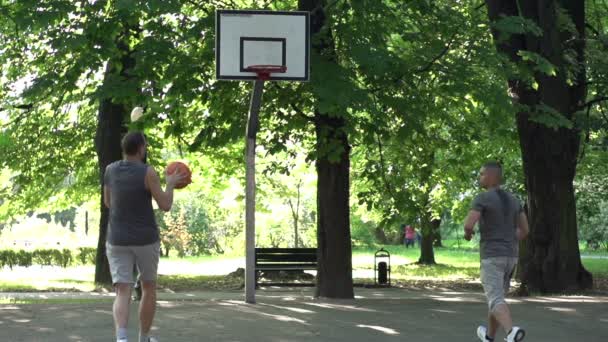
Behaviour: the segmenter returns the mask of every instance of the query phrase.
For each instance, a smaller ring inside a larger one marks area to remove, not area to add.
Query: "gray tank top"
[[[104,177],[104,184],[109,187],[110,197],[110,210],[107,240],[111,245],[128,246],[138,246],[152,244],[159,241],[159,230],[156,222],[152,205],[152,199],[150,191],[145,188],[145,176],[148,168],[147,164],[133,162],[122,160],[110,164],[106,170]]]

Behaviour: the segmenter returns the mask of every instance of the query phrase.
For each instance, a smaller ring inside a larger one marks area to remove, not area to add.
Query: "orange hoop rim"
[[[281,65],[251,65],[244,69],[248,72],[253,72],[258,75],[258,79],[263,80],[269,80],[271,73],[285,73],[288,67]]]

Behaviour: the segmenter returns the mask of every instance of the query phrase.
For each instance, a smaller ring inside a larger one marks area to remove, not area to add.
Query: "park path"
[[[482,294],[473,292],[457,292],[439,289],[356,289],[357,300],[318,300],[311,298],[310,289],[287,289],[258,290],[258,305],[243,304],[241,292],[210,292],[162,293],[154,332],[164,341],[182,342],[203,341],[269,341],[273,342],[304,341],[434,341],[475,342],[474,329],[484,316],[486,308]],[[16,305],[12,304],[0,305],[0,341],[19,342],[112,341],[111,295],[94,295],[98,300],[62,303]],[[510,300],[516,320],[524,324],[530,333],[525,341],[548,342],[569,342],[573,341],[602,342],[608,341],[608,297],[535,297]],[[135,324],[131,324],[130,333],[133,341],[137,333]],[[3,294],[3,295],[23,298],[24,294]],[[29,294],[26,296],[38,296],[51,294]],[[130,322],[136,322],[135,311]],[[81,299],[87,298],[85,294],[79,294]],[[76,295],[67,294],[56,298]]]

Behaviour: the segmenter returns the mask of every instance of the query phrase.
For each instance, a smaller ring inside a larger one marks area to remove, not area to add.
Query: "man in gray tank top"
[[[156,283],[160,249],[159,230],[155,220],[152,204],[153,197],[160,209],[167,211],[171,209],[173,201],[173,188],[186,176],[180,173],[166,174],[166,191],[161,190],[160,179],[154,168],[144,163],[147,151],[146,139],[141,132],[130,132],[122,139],[122,147],[124,159],[108,165],[104,174],[104,204],[110,209],[106,250],[116,294],[113,310],[117,342],[127,342],[127,325],[132,288],[135,281],[133,271],[135,264],[138,270],[142,288],[142,296],[140,304],[140,342],[156,342],[157,340],[149,335],[155,313],[156,303]]]
[[[491,162],[484,165],[480,173],[480,184],[486,191],[478,195],[474,200],[469,213],[465,221],[465,239],[470,241],[474,232],[474,225],[479,222],[481,267],[480,274],[482,283],[488,302],[489,309],[488,318],[489,322],[487,327],[479,326],[477,330],[477,334],[480,340],[486,342],[493,342],[498,330],[501,326],[507,334],[506,341],[511,342],[523,341],[526,332],[521,328],[513,325],[510,311],[505,299],[517,261],[519,240],[525,239],[528,233],[528,222],[522,206],[514,196],[500,188],[502,177],[502,167],[497,163]]]

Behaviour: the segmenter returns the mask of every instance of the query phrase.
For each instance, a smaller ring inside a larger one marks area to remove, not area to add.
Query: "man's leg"
[[[493,319],[490,319],[491,322],[493,320],[498,323],[500,327],[502,327],[506,333],[509,333],[513,327],[511,315],[508,305],[506,303],[502,303],[496,305],[491,315]],[[498,326],[495,328],[498,329]]]
[[[160,247],[159,243],[150,245],[134,247],[139,271],[142,291],[142,296],[139,309],[140,327],[140,342],[148,342],[150,339],[150,332],[153,322],[156,310],[156,289],[157,273],[160,254]]]
[[[503,270],[506,265],[506,258],[489,258],[481,260],[481,279],[485,294],[487,298],[489,306],[488,317],[488,327],[486,332],[487,338],[494,339],[499,328],[504,323],[508,325],[510,330],[511,323],[504,318],[504,310],[499,307],[506,303],[504,301],[504,272]]]
[[[485,275],[486,294],[490,303],[490,308],[488,332],[488,337],[494,338],[499,327],[502,327],[507,335],[512,330],[513,324],[510,310],[505,299],[510,287],[510,282],[516,262],[516,258],[494,258],[481,264],[485,267],[484,277]]]
[[[487,336],[491,338],[495,338],[497,332],[500,327],[500,324],[496,319],[492,313],[493,312],[488,312],[488,323]]]
[[[140,304],[139,314],[140,322],[140,341],[145,341],[149,337],[150,331],[153,321],[155,315],[156,307],[156,281],[142,281],[141,285],[142,287],[142,298]]]
[[[115,285],[116,297],[113,306],[113,312],[114,320],[116,328],[116,335],[118,340],[122,339],[126,340],[127,336],[126,336],[129,314],[129,308],[131,300],[131,290],[132,284],[128,283],[117,283]]]
[[[502,322],[505,321],[500,325],[502,325],[507,335],[507,341],[519,341],[523,340],[525,336],[525,332],[522,328],[514,326],[512,321],[512,317],[509,306],[508,306],[505,301],[504,305],[497,306],[496,313],[496,318]],[[511,280],[515,272],[516,267],[518,261],[516,257],[512,257],[507,259],[507,266],[505,269],[503,287],[505,295],[509,293],[510,285]]]
[[[113,306],[113,315],[116,331],[116,336],[118,341],[127,341],[127,327],[129,315],[129,309],[131,298],[131,290],[133,282],[133,273],[132,273],[135,257],[127,246],[115,246],[110,244],[106,244],[107,255],[113,282],[115,288],[116,296]]]

